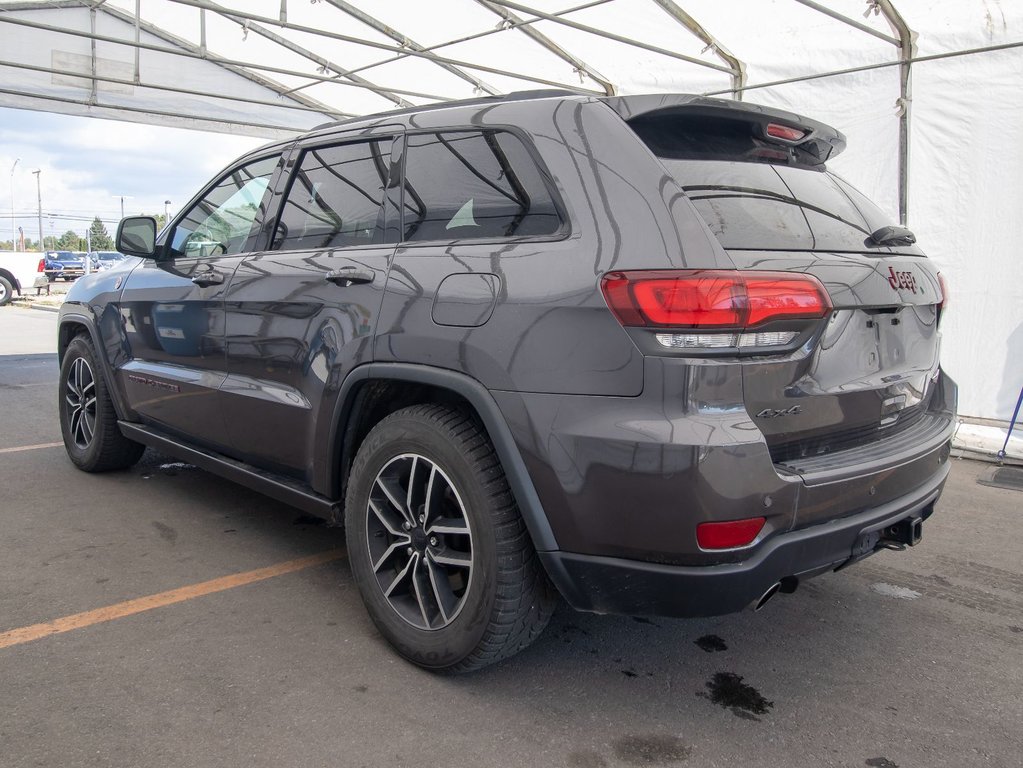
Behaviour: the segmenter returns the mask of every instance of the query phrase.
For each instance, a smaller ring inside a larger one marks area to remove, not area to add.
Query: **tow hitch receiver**
[[[918,517],[908,517],[882,530],[881,537],[882,542],[890,542],[910,546],[914,546],[921,541],[922,533],[922,518]]]

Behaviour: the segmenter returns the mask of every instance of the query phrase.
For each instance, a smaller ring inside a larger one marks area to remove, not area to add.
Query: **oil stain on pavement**
[[[756,715],[764,715],[774,706],[774,702],[768,700],[753,687],[743,682],[744,677],[728,672],[714,673],[713,679],[705,684],[710,693],[697,692],[701,696],[708,697],[711,701],[731,711],[738,717],[751,720],[760,720]]]

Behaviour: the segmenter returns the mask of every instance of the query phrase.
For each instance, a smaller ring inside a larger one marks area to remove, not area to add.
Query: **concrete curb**
[[[59,313],[60,307],[45,306],[32,304],[28,308],[35,310],[55,313]]]

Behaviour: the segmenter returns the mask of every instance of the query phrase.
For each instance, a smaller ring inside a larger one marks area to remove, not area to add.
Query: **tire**
[[[128,468],[136,463],[145,451],[144,446],[124,437],[118,427],[116,414],[91,340],[86,335],[78,335],[69,343],[61,365],[58,390],[58,407],[61,430],[66,450],[71,461],[80,469],[87,472],[101,472]]]
[[[376,425],[360,447],[351,472],[345,507],[346,534],[352,573],[371,618],[379,631],[405,659],[428,670],[458,673],[479,669],[517,653],[539,637],[554,609],[557,597],[543,570],[489,438],[466,412],[452,407],[428,404],[409,407],[395,412]]]
[[[5,278],[0,275],[0,306],[4,306],[11,302],[14,293],[12,284]]]

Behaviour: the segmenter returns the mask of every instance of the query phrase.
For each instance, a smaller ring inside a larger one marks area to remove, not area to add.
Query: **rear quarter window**
[[[561,229],[561,219],[543,174],[521,140],[509,131],[483,130],[412,134],[407,136],[403,221],[403,241],[447,241],[461,239],[504,238],[553,235]]]

